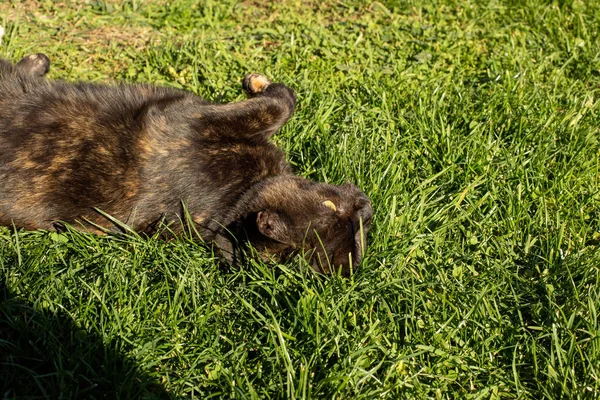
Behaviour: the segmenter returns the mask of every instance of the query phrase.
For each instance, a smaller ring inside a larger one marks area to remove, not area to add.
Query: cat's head
[[[369,199],[356,186],[349,184],[338,186],[312,182],[301,178],[289,176],[265,187],[260,194],[262,207],[255,215],[257,231],[269,240],[264,242],[264,252],[276,255],[283,253],[299,252],[305,255],[314,269],[324,273],[336,273],[339,269],[345,276],[357,268],[366,250],[366,237],[371,225],[373,211]]]

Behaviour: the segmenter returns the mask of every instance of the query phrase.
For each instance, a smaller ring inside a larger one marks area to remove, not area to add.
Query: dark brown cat
[[[271,82],[261,75],[251,74],[244,77],[243,86],[249,98],[239,103],[213,104],[189,92],[141,84],[114,87],[81,83],[50,82],[43,78],[49,67],[49,58],[40,54],[26,57],[15,65],[0,59],[0,225],[37,229],[60,228],[62,223],[98,233],[115,228],[107,214],[140,232],[153,233],[161,223],[171,223],[170,228],[178,234],[189,222],[205,241],[217,243],[226,261],[238,261],[248,242],[265,257],[283,258],[297,251],[304,252],[315,270],[331,273],[339,268],[346,274],[361,261],[372,215],[369,199],[354,185],[336,186],[313,182],[293,175],[283,152],[268,140],[293,114],[296,101],[294,92],[283,84]],[[185,209],[191,218],[185,218]]]

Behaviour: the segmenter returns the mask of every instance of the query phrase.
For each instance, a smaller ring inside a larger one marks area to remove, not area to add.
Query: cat
[[[292,254],[303,253],[314,270],[323,273],[341,272],[346,275],[357,268],[363,256],[373,213],[369,198],[351,183],[340,186],[314,182],[294,175],[282,151],[268,139],[292,116],[296,103],[295,92],[284,84],[272,82],[260,74],[245,75],[242,86],[249,98],[237,103],[215,104],[186,91],[144,84],[111,86],[46,80],[51,61],[44,54],[33,54],[14,64],[0,59],[0,225],[29,229],[62,229],[66,223],[82,230],[102,234],[126,225],[137,232],[150,235],[166,224],[174,234],[181,234],[188,226],[206,242],[214,244],[228,263],[239,263],[250,244],[262,258],[284,262]]]

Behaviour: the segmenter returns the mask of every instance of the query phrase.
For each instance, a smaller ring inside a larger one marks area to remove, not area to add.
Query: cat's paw
[[[27,56],[20,60],[16,65],[17,68],[21,70],[25,73],[31,75],[41,77],[45,76],[49,70],[50,66],[50,60],[45,54],[39,53]]]
[[[244,77],[243,84],[243,89],[249,94],[256,94],[264,92],[271,83],[269,79],[262,75],[258,74],[249,74]]]

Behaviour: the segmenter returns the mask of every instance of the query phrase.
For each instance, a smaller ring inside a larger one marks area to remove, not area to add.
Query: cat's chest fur
[[[153,116],[148,118],[148,130],[145,130],[140,142],[141,162],[141,180],[140,195],[136,202],[136,209],[145,210],[153,207],[169,218],[180,212],[181,202],[191,210],[190,217],[200,226],[205,226],[207,221],[219,222],[227,219],[222,217],[230,212],[242,195],[259,182],[268,178],[292,173],[283,152],[269,141],[263,140],[255,142],[225,138],[214,140],[210,134],[211,126],[192,128],[195,134],[191,137],[180,133],[186,131],[185,126],[174,129],[168,127],[168,123],[155,123],[164,116]],[[158,138],[170,138],[166,144],[156,143],[155,129],[162,129],[166,124],[165,134],[159,134]],[[173,135],[178,128],[180,136],[177,140],[172,140]],[[203,237],[211,237],[210,233],[204,232]],[[196,213],[192,210],[203,210]]]

